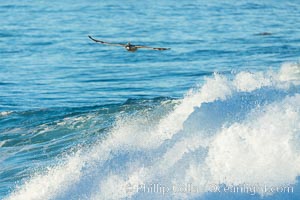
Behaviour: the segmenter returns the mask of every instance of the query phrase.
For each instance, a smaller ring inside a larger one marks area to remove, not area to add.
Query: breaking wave
[[[198,88],[190,90],[182,100],[162,100],[159,105],[151,109],[145,109],[135,113],[119,114],[114,125],[105,136],[97,137],[95,142],[78,148],[61,159],[57,164],[36,172],[16,187],[6,199],[10,200],[27,199],[121,199],[125,198],[140,199],[171,199],[215,197],[225,192],[230,196],[239,188],[241,199],[245,198],[244,194],[255,195],[265,198],[275,195],[280,192],[293,192],[299,195],[297,178],[300,174],[300,65],[287,63],[282,66],[279,71],[255,72],[241,72],[229,77],[218,74],[206,79],[205,83]],[[92,115],[85,118],[87,122],[97,117]],[[9,113],[1,113],[2,116]],[[67,119],[62,123],[68,123]]]

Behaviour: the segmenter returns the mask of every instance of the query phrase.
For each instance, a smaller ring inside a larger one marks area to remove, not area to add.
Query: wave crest
[[[166,196],[179,198],[183,196],[187,198],[202,195],[209,191],[211,183],[227,185],[253,184],[276,186],[287,184],[296,184],[296,179],[300,173],[300,151],[298,147],[300,142],[300,93],[299,76],[300,66],[296,64],[284,64],[278,72],[270,71],[263,73],[240,72],[231,79],[227,77],[217,74],[207,79],[204,85],[197,89],[191,90],[183,99],[178,102],[172,111],[163,113],[159,112],[149,111],[135,118],[120,117],[117,123],[106,138],[100,138],[98,142],[89,149],[84,148],[72,155],[63,163],[31,177],[22,185],[18,186],[6,199],[70,199],[74,198],[87,199],[117,199],[130,197],[135,198],[165,198]],[[162,186],[171,186],[189,183],[199,186],[196,193],[172,192],[162,195],[158,192],[143,192],[141,185],[150,185],[158,182]]]

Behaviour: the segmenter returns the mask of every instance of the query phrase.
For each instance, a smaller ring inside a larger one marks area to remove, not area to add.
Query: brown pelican
[[[171,48],[161,48],[145,46],[137,45],[132,45],[129,41],[127,44],[113,43],[106,42],[99,40],[92,38],[94,37],[88,36],[90,39],[97,43],[106,44],[104,45],[120,46],[124,47],[127,51],[134,52],[140,48],[143,48],[153,50],[160,50],[158,51],[164,50],[168,50]]]

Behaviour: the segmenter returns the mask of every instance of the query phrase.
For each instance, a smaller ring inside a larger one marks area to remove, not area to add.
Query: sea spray
[[[147,117],[139,116],[136,120],[132,118],[120,118],[107,137],[101,138],[90,148],[84,148],[68,158],[65,162],[37,175],[34,175],[23,184],[18,187],[6,199],[70,199],[74,198],[87,199],[154,198],[163,198],[167,195],[171,198],[185,198],[201,196],[209,192],[218,192],[229,186],[237,186],[242,184],[275,187],[297,184],[296,180],[300,172],[299,136],[300,132],[299,89],[299,65],[291,64],[285,64],[278,72],[270,71],[264,73],[260,72],[240,72],[231,79],[227,77],[217,74],[206,80],[205,84],[181,100],[172,111],[157,117],[157,121],[153,123],[147,123]],[[169,190],[162,195],[154,192],[141,192],[140,185],[152,185],[156,184],[177,190]],[[185,189],[185,185],[195,186],[193,191]],[[265,195],[261,190],[255,190],[254,194]],[[269,195],[275,194],[268,190]]]

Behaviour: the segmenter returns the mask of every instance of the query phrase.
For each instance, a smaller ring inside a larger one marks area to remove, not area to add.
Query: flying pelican
[[[159,48],[146,46],[136,45],[132,45],[129,41],[127,44],[113,43],[106,42],[99,40],[92,38],[94,37],[88,36],[90,39],[97,43],[106,44],[104,45],[120,46],[124,47],[127,51],[134,52],[140,48],[143,48],[153,50],[160,50],[158,51],[164,50],[168,50],[171,48]]]

